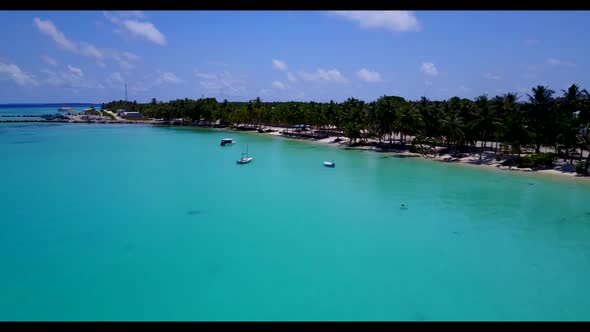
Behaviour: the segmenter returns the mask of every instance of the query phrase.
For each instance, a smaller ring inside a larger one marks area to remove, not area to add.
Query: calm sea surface
[[[211,130],[120,125],[55,124],[0,124],[0,320],[477,320],[590,320],[590,182],[498,171],[339,148],[260,135]],[[235,165],[246,145],[255,160],[248,165]],[[234,146],[219,147],[219,140],[231,136],[238,142]],[[334,160],[336,169],[322,167],[323,160]]]

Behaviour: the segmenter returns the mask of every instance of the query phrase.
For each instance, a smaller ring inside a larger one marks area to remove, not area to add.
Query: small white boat
[[[331,168],[335,167],[335,163],[327,161],[325,161],[323,162],[324,166],[329,167],[333,167]]]
[[[248,156],[248,146],[247,149],[246,153],[242,153],[240,159],[236,161],[238,165],[239,164],[246,164],[252,161],[253,161],[254,158]],[[245,158],[244,156],[245,154]]]
[[[233,144],[235,141],[231,138],[224,138],[223,140],[222,138],[220,145],[223,146],[230,144]]]
[[[236,162],[239,164],[245,164],[250,162],[255,158],[249,157],[245,157],[247,158],[242,157],[241,159]]]

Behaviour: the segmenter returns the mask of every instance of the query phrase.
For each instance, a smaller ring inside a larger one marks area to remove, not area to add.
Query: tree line
[[[259,98],[245,102],[218,101],[214,98],[180,99],[164,102],[154,99],[149,103],[140,105],[136,102],[114,101],[103,104],[103,109],[124,109],[142,112],[146,117],[168,119],[181,118],[188,121],[217,121],[223,126],[242,124],[253,126],[275,126],[292,127],[299,124],[311,125],[317,131],[333,130],[349,138],[352,144],[372,139],[382,143],[409,145],[415,149],[430,146],[445,145],[452,154],[468,150],[479,150],[480,160],[484,149],[489,148],[502,151],[518,157],[529,147],[538,155],[543,147],[555,151],[551,158],[560,158],[574,164],[574,160],[581,161],[578,172],[587,174],[590,161],[590,154],[583,159],[584,151],[590,151],[590,94],[574,83],[568,89],[556,92],[545,86],[536,86],[520,100],[517,94],[509,93],[491,98],[484,94],[472,100],[456,97],[441,101],[428,100],[424,97],[414,101],[395,96],[383,96],[372,102],[366,102],[352,97],[342,102],[264,102]]]

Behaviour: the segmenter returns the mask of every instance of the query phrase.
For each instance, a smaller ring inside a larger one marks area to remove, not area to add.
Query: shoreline
[[[280,132],[287,128],[275,127],[265,127],[273,130],[272,132],[264,133],[259,133],[255,131],[244,131],[264,135],[278,137],[300,141],[338,147],[350,150],[371,151],[381,153],[387,153],[399,158],[416,158],[444,163],[471,166],[477,167],[482,165],[484,168],[502,171],[507,171],[515,173],[529,173],[553,177],[557,176],[561,178],[580,179],[590,180],[590,176],[579,176],[575,173],[574,166],[559,162],[555,165],[553,169],[541,169],[521,168],[509,166],[502,166],[500,161],[496,161],[495,156],[495,152],[488,151],[484,151],[481,164],[479,161],[479,154],[470,154],[469,156],[461,158],[454,158],[449,154],[435,156],[409,152],[408,150],[390,149],[385,149],[374,146],[366,145],[359,145],[351,146],[347,143],[348,138],[344,136],[340,136],[341,141],[334,143],[335,137],[331,137],[320,139],[300,138],[302,137],[285,136]],[[217,128],[229,131],[239,131],[232,128]],[[569,171],[565,170],[569,168]]]
[[[250,133],[281,138],[320,144],[330,146],[351,150],[370,151],[381,153],[387,153],[399,158],[417,158],[445,163],[472,166],[482,166],[485,168],[521,173],[520,172],[536,174],[540,174],[546,176],[559,176],[560,178],[581,179],[589,180],[590,176],[578,176],[574,170],[574,166],[561,162],[556,163],[553,169],[541,169],[521,168],[509,166],[503,166],[495,159],[496,153],[489,151],[484,151],[482,158],[482,162],[479,162],[479,155],[473,153],[461,158],[454,158],[450,154],[440,155],[425,155],[417,153],[413,153],[406,150],[382,148],[376,146],[366,145],[349,145],[347,136],[340,136],[340,141],[335,142],[336,137],[332,136],[325,138],[315,139],[311,138],[283,135],[281,132],[289,128],[263,126],[273,131],[269,132],[259,133],[255,130],[240,130],[234,127],[218,127],[200,126],[188,124],[175,124],[163,123],[152,120],[130,120],[118,119],[108,121],[50,120],[0,120],[0,123],[59,123],[82,124],[130,124],[147,125],[161,127],[199,128],[223,130],[229,132],[233,132]]]

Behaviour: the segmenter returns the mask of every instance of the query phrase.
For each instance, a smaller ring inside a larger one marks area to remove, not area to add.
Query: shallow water
[[[58,113],[59,106],[42,106],[42,107],[30,105],[23,105],[19,107],[13,107],[9,105],[4,105],[0,104],[0,115],[3,115],[0,119],[9,119],[5,116],[10,115],[31,115],[54,114]],[[79,112],[88,107],[84,106],[75,106],[71,108],[77,112]]]
[[[339,148],[254,134],[202,129],[166,128],[131,125],[43,124],[0,124],[0,265],[0,320],[590,320],[590,211],[588,182],[454,165],[364,151],[347,151]],[[254,161],[246,165],[235,165],[246,145]],[[220,139],[230,136],[238,141],[234,146],[219,147]],[[334,160],[336,168],[322,167],[323,160]]]

